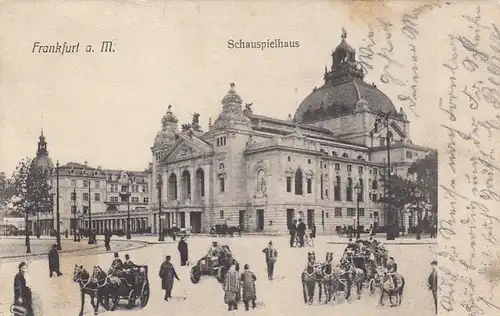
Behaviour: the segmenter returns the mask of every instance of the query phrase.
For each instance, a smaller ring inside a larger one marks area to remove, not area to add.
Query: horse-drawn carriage
[[[366,259],[364,256],[356,255],[358,256],[352,256],[350,260],[354,268],[362,271],[362,280],[359,280],[359,286],[362,287],[369,288],[370,295],[374,294],[376,285],[375,276],[370,269]],[[353,274],[342,272],[338,277],[339,283],[337,288],[337,292],[344,292],[345,297],[349,298],[350,294],[350,290],[348,287],[348,282],[351,281],[352,282],[351,286],[353,285],[358,286],[358,275],[354,276],[355,280],[350,280]],[[358,296],[360,293],[362,288],[358,288]]]
[[[230,266],[233,261],[236,265],[236,270],[240,271],[239,270],[239,265],[237,261],[231,258],[225,258],[223,254],[216,256],[212,256],[208,254],[199,260],[198,260],[197,264],[192,267],[190,273],[190,278],[193,284],[197,284],[200,280],[202,276],[215,276],[217,280],[221,283],[224,281],[224,277]]]
[[[213,237],[222,237],[229,236],[234,237],[235,233],[236,235],[237,233],[238,237],[241,237],[241,232],[242,230],[240,226],[235,226],[219,225],[215,225],[215,226],[211,228],[210,233]]]
[[[148,276],[148,265],[141,265],[133,268],[126,272],[127,271],[118,272],[112,276],[109,276],[104,280],[105,284],[97,284],[101,287],[105,287],[101,297],[101,305],[107,310],[114,310],[119,303],[120,300],[127,300],[127,308],[131,308],[135,306],[138,299],[140,302],[140,306],[145,307],[149,300],[150,294],[150,290]]]

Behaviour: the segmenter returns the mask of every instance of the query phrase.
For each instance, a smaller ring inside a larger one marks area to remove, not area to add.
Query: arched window
[[[334,188],[334,197],[335,201],[341,201],[341,180],[340,176],[336,176],[336,178]]]
[[[265,178],[265,174],[264,170],[260,169],[257,173],[256,182],[257,180],[256,187],[257,192],[260,192],[265,193],[267,190]]]
[[[360,155],[356,158],[359,160],[364,160],[363,156]]]
[[[199,168],[196,172],[196,184],[198,195],[198,197],[204,197],[205,184],[204,181],[204,173],[203,169]]]
[[[348,158],[349,157],[347,153],[345,153],[341,156],[344,158]]]
[[[303,183],[302,185],[303,178],[302,171],[299,169],[297,169],[295,173],[295,194],[298,195],[302,195],[303,193]]]
[[[185,199],[189,199],[191,196],[191,176],[189,172],[190,171],[185,170],[182,174],[182,190],[183,198]]]
[[[169,176],[168,183],[168,199],[171,200],[176,200],[177,198],[177,176],[173,173]]]
[[[224,165],[225,164],[221,163],[219,165],[219,170],[224,170]]]
[[[347,186],[346,195],[347,201],[352,201],[353,199],[352,193],[353,189],[352,184],[352,178],[349,177],[347,180]]]
[[[337,155],[336,151],[332,151],[332,155],[333,157],[337,157]]]
[[[372,189],[378,189],[378,181],[377,180],[373,180],[372,183]]]

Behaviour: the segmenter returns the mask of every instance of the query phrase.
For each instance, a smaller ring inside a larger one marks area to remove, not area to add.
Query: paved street
[[[222,244],[227,243],[240,264],[248,263],[258,278],[257,283],[258,309],[248,312],[257,315],[294,315],[307,313],[309,315],[327,315],[333,311],[346,314],[383,315],[391,314],[406,315],[433,315],[433,306],[432,295],[424,286],[430,270],[430,263],[435,257],[435,244],[410,245],[387,245],[390,255],[396,258],[399,272],[407,279],[402,306],[393,308],[387,307],[377,307],[378,290],[375,297],[370,297],[366,289],[360,301],[346,302],[342,299],[330,306],[324,306],[316,303],[312,306],[305,306],[303,302],[300,275],[305,266],[307,254],[312,248],[288,248],[286,237],[271,237],[245,236],[241,238],[219,238]],[[138,264],[147,264],[149,268],[149,277],[152,294],[148,305],[142,309],[138,307],[128,311],[124,305],[112,313],[101,309],[99,314],[128,315],[160,315],[166,312],[187,315],[207,314],[222,315],[229,313],[224,305],[222,288],[215,279],[207,277],[195,285],[189,281],[189,267],[180,267],[177,244],[153,244],[134,250],[122,252],[130,254],[133,261]],[[71,281],[74,264],[81,264],[89,270],[95,265],[100,265],[107,270],[112,260],[112,252],[104,254],[100,251],[92,255],[72,256],[68,253],[61,257],[63,276],[59,278],[48,279],[47,260],[33,260],[29,266],[29,282],[34,292],[40,297],[44,315],[78,315],[80,302],[78,286]],[[171,254],[181,280],[174,285],[173,301],[164,302],[158,272],[159,267],[166,254]],[[0,315],[9,315],[8,310],[12,300],[12,281],[17,269],[17,262],[0,263],[0,272],[3,276],[0,282]],[[280,253],[275,270],[276,279],[268,282],[265,267],[263,249],[271,239]],[[196,261],[207,252],[213,239],[209,237],[193,237],[188,240],[190,261]],[[323,261],[326,251],[333,251],[337,263],[345,246],[341,244],[330,244],[333,238],[319,237],[314,248],[318,259]],[[93,315],[89,303],[85,309],[85,315]],[[154,242],[157,237],[142,237],[142,240]],[[239,310],[231,313],[236,314],[245,314],[241,305]],[[112,247],[118,247],[122,240],[113,242]]]

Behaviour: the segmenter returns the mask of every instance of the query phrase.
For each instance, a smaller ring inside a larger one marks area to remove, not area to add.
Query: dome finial
[[[168,105],[168,110],[171,110],[172,106],[170,105]]]
[[[342,32],[341,37],[344,41],[347,37],[347,34],[346,29],[342,27]]]
[[[233,91],[235,88],[235,83],[233,82],[230,83],[230,87]]]

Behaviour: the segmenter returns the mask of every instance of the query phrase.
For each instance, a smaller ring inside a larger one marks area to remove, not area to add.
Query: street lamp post
[[[130,208],[131,186],[132,180],[130,177],[126,186],[126,190],[123,189],[123,188],[125,185],[126,184],[122,184],[122,191],[120,194],[121,197],[126,199],[127,201],[127,232],[126,237],[127,239],[131,239],[130,225]]]
[[[415,193],[416,201],[417,199],[416,212],[416,231],[416,239],[419,240],[421,239],[420,222],[420,205],[419,205],[421,194],[419,190],[418,189]]]
[[[161,191],[162,193],[163,182],[161,174],[158,175],[157,186],[158,193],[159,213],[159,241],[164,241],[164,235],[162,221],[163,216],[162,211],[162,196]]]
[[[73,211],[72,209],[74,216],[74,224],[73,228],[74,242],[80,241],[77,238],[77,217],[76,198],[76,189],[74,188],[72,195],[73,207],[72,205]]]
[[[88,215],[89,231],[88,244],[95,244],[95,239],[93,230],[92,226],[91,209],[91,194],[90,181],[88,181]]]
[[[25,237],[26,253],[31,253],[30,241],[28,225],[28,219],[30,207],[30,203],[27,201],[24,202],[25,216]]]
[[[360,196],[362,191],[362,187],[358,183],[354,188],[356,195],[356,223],[357,237],[359,240],[360,236],[360,217],[359,208]]]
[[[387,215],[386,217],[387,221],[386,225],[387,227],[386,240],[395,240],[394,221],[391,204],[389,197],[390,194],[388,186],[390,182],[391,172],[391,166],[390,145],[393,138],[393,134],[390,128],[391,121],[390,120],[390,116],[391,112],[389,111],[385,113],[379,113],[375,119],[374,128],[370,133],[372,137],[379,133],[379,127],[386,130],[385,140],[387,147],[387,162],[386,183],[384,187],[387,209]]]
[[[57,250],[61,250],[62,249],[61,245],[60,232],[60,206],[59,201],[60,197],[59,188],[59,163],[57,160],[56,165],[56,193],[57,197],[56,202],[56,221],[57,219],[56,227],[57,233],[56,237],[57,245]]]

